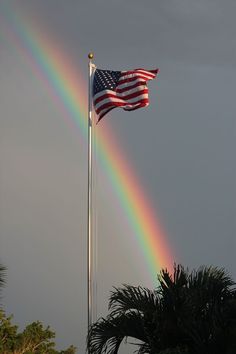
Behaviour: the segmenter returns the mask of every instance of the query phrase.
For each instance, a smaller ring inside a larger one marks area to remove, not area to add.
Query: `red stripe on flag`
[[[143,94],[148,94],[148,90],[147,88],[139,91],[135,91],[134,93],[126,95],[127,96],[122,96],[118,94],[118,95],[114,93],[115,94],[107,93],[103,93],[105,94],[101,96],[96,99],[94,103],[95,106],[100,102],[106,99],[111,98],[111,99],[114,98],[120,99],[125,101],[126,100],[140,96]]]
[[[119,78],[118,86],[126,83],[136,81],[134,80],[139,80],[140,82],[142,81],[143,83],[147,83],[145,82],[149,79],[145,77],[140,75],[136,75],[136,76],[130,78],[120,79]]]
[[[146,80],[145,82],[139,81],[134,84],[127,87],[121,88],[117,88],[120,86],[117,86],[116,91],[118,93],[122,93],[128,90],[134,89],[135,88],[139,86],[146,86]]]
[[[107,108],[109,108],[113,106],[116,107],[120,107],[129,106],[131,107],[136,105],[140,103],[149,103],[149,102],[148,98],[143,98],[131,103],[125,101],[121,102],[110,101],[101,106],[97,109],[95,109],[97,114],[99,115],[100,112]]]

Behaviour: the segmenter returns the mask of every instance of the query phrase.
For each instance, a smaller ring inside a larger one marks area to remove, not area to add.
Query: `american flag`
[[[147,81],[155,78],[159,70],[160,69],[150,70],[138,69],[127,71],[113,71],[96,69],[94,74],[93,85],[93,100],[95,111],[98,116],[98,121],[111,110],[117,107],[122,107],[124,110],[129,111],[150,105],[149,104]]]

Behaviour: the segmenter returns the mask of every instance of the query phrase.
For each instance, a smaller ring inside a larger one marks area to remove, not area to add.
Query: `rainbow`
[[[19,11],[14,8],[14,11],[9,6],[1,8],[3,9],[0,19],[2,30],[2,35],[9,45],[23,54],[35,75],[43,81],[51,95],[64,114],[66,120],[73,128],[75,125],[85,142],[87,137],[87,97],[84,88],[88,86],[78,70],[78,63],[73,63],[71,59],[66,56],[65,51],[53,40],[40,29],[35,22],[30,23],[30,17],[25,18]],[[144,257],[144,266],[148,267],[148,272],[153,282],[156,282],[156,275],[160,268],[166,267],[172,270],[173,262],[173,256],[165,234],[150,202],[143,190],[130,164],[124,157],[125,156],[116,142],[114,135],[106,123],[102,122],[101,126],[97,126],[96,141],[98,153],[106,173],[110,181],[129,224],[135,236],[138,246],[140,247]]]

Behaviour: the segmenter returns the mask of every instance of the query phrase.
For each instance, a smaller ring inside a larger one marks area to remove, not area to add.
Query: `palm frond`
[[[123,288],[113,288],[115,289],[111,294],[109,304],[109,309],[112,315],[114,316],[118,314],[125,313],[128,311],[133,311],[144,312],[151,311],[151,312],[155,311],[158,306],[159,302],[159,298],[157,293],[146,288],[138,286],[138,287],[128,285],[124,285]]]
[[[199,288],[207,290],[211,294],[223,295],[225,293],[229,293],[235,290],[235,283],[224,268],[219,268],[210,266],[210,267],[203,266],[198,269],[193,271],[192,272],[189,277],[188,284],[189,288]]]
[[[132,337],[144,342],[147,340],[145,333],[143,329],[143,320],[141,315],[136,313],[127,313],[124,315],[114,317],[110,315],[106,319],[104,318],[99,319],[98,321],[91,326],[88,337],[88,347],[91,354],[100,354],[104,353],[109,354],[116,354],[123,339],[128,337]]]
[[[0,264],[0,287],[3,287],[5,285],[6,271],[6,267],[4,267],[4,266]]]
[[[163,269],[160,271],[160,275],[158,277],[159,283],[158,292],[163,296],[167,290],[168,293],[170,289],[178,289],[186,286],[188,282],[189,273],[187,268],[185,270],[183,266],[178,264],[178,265],[174,264],[174,272],[173,276],[171,275],[167,269]]]

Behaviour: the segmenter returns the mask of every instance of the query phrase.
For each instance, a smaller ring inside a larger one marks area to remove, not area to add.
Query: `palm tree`
[[[1,263],[0,266],[0,290],[2,289],[5,284],[5,275],[6,269]]]
[[[91,326],[88,337],[88,346],[90,354],[100,354],[104,353],[117,354],[121,343],[126,337],[131,337],[140,341],[136,344],[139,354],[149,353],[154,354],[230,354],[236,352],[236,295],[235,284],[225,270],[214,267],[202,267],[191,272],[177,264],[174,268],[173,276],[166,270],[162,270],[158,276],[159,282],[157,289],[152,290],[142,287],[137,287],[125,285],[121,288],[115,288],[111,294],[109,304],[109,315],[105,318],[101,318]]]
[[[6,269],[1,263],[0,266],[0,300],[1,298],[1,294],[2,288],[3,288],[5,284]]]

